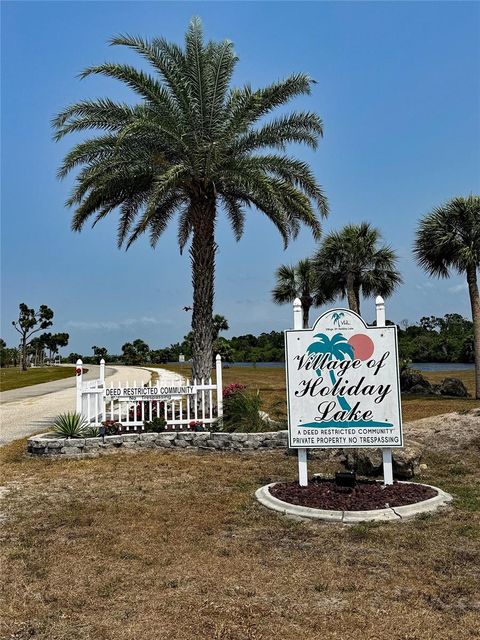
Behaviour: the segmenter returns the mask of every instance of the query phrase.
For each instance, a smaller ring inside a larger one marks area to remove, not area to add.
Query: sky
[[[181,340],[189,330],[190,314],[181,309],[192,301],[189,255],[179,256],[175,225],[168,229],[154,251],[142,238],[127,252],[116,249],[116,216],[76,234],[70,230],[72,211],[64,207],[74,176],[61,182],[55,176],[63,156],[81,136],[67,138],[56,144],[52,139],[50,119],[70,102],[105,96],[133,103],[134,96],[118,82],[97,76],[80,81],[78,74],[85,67],[109,60],[145,65],[127,49],[108,46],[108,39],[121,32],[181,42],[191,16],[201,16],[207,38],[232,40],[240,60],[232,84],[261,87],[295,72],[307,72],[316,82],[311,95],[293,101],[289,107],[317,112],[324,121],[324,138],[315,152],[296,145],[290,153],[309,162],[329,201],[331,214],[323,224],[324,233],[350,222],[369,221],[380,229],[386,242],[397,251],[404,283],[387,302],[387,317],[398,322],[407,318],[412,324],[422,316],[456,312],[471,317],[465,280],[456,274],[444,281],[430,279],[415,265],[411,250],[418,218],[453,196],[480,192],[480,3],[470,2],[16,2],[2,1],[2,29],[1,277],[2,281],[1,334],[10,346],[18,343],[12,325],[22,301],[35,308],[45,303],[55,311],[53,331],[68,331],[71,343],[62,351],[90,354],[92,345],[106,346],[111,353],[120,353],[122,344],[140,337],[156,349]],[[277,230],[257,211],[249,210],[243,239],[237,244],[223,218],[219,221],[215,311],[226,316],[231,327],[226,336],[283,330],[292,326],[291,305],[277,306],[270,301],[276,267],[310,256],[317,245],[306,230],[285,250]],[[366,321],[374,319],[374,300],[365,300],[361,308]]]

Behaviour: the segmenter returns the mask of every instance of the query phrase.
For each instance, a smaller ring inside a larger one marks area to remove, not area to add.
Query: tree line
[[[400,359],[404,362],[474,363],[474,341],[473,322],[453,312],[442,317],[433,316],[423,317],[416,323],[411,324],[406,319],[397,325]],[[264,332],[257,336],[248,334],[227,338],[218,335],[221,331],[228,330],[228,321],[222,316],[217,315],[217,329],[214,354],[220,353],[224,362],[283,362],[285,357],[284,346],[284,335],[282,331]],[[193,347],[190,333],[183,340],[166,347],[152,349],[140,338],[122,345],[122,354],[109,354],[105,347],[92,347],[93,355],[82,356],[77,353],[71,353],[66,360],[74,364],[78,358],[82,358],[84,363],[98,363],[102,357],[108,362],[120,362],[127,365],[160,364],[178,361],[181,354],[188,362],[193,356]],[[387,320],[387,324],[393,325],[393,321]]]

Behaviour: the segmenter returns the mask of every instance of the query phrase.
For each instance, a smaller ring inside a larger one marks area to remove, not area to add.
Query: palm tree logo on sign
[[[345,314],[342,312],[336,312],[332,314],[333,323],[339,327],[340,327],[340,321],[344,316]]]
[[[308,346],[307,351],[308,355],[317,354],[324,354],[328,355],[329,361],[342,361],[349,357],[353,362],[356,358],[361,361],[365,361],[373,354],[374,348],[373,340],[364,334],[355,334],[348,339],[340,333],[334,335],[330,338],[322,332],[314,336],[317,340]],[[315,422],[302,425],[306,427],[323,428],[329,427],[334,428],[343,428],[345,425],[343,421],[330,420],[323,422]],[[364,427],[385,427],[390,428],[394,426],[391,422],[364,421],[357,421],[356,425]],[[341,409],[345,411],[351,411],[352,407],[342,395],[336,395],[336,401]],[[334,370],[327,371],[334,389],[337,384],[337,380]],[[331,315],[335,325],[337,316],[344,317],[344,313]],[[316,369],[316,375],[322,377],[322,369]]]

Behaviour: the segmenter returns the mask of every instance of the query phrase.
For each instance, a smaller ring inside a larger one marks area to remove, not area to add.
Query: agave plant
[[[95,438],[100,436],[100,431],[98,427],[92,426],[87,426],[84,431],[83,435],[84,437]]]
[[[55,420],[53,426],[53,432],[58,435],[69,438],[76,438],[85,437],[86,431],[89,427],[89,424],[85,418],[80,414],[73,412],[68,412],[58,416]]]

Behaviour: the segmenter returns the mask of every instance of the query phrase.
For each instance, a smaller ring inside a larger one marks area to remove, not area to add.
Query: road
[[[37,433],[49,430],[53,420],[61,413],[75,410],[75,377],[64,379],[0,393],[0,447],[12,441]],[[182,377],[162,369],[121,366],[106,367],[106,382],[126,382],[144,384],[150,380],[152,371],[158,372],[162,383],[180,381]],[[89,372],[84,375],[84,379],[96,379],[99,374],[99,367],[95,365],[88,365]]]

